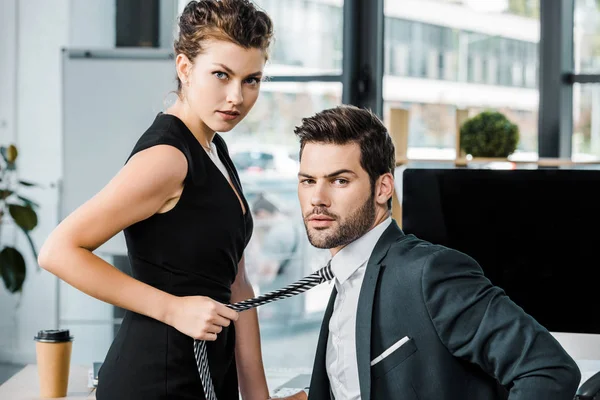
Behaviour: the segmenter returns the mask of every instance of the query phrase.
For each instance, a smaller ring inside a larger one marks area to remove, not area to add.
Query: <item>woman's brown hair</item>
[[[179,33],[174,45],[175,54],[184,54],[192,62],[204,49],[205,40],[224,40],[229,41],[247,49],[252,48],[263,50],[266,58],[273,36],[273,25],[269,16],[257,7],[249,0],[202,0],[200,1],[191,1],[187,4],[179,18]],[[178,81],[178,91],[181,92],[181,81]]]

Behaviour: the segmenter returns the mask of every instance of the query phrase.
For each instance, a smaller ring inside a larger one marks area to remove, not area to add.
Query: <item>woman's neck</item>
[[[166,110],[166,113],[177,117],[182,120],[198,141],[205,149],[210,149],[210,146],[215,134],[204,122],[193,113],[187,104],[178,99],[175,104],[174,104]]]

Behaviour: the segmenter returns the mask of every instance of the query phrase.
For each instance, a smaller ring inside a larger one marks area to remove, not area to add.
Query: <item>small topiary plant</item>
[[[460,148],[474,157],[497,157],[506,158],[516,150],[519,139],[519,130],[517,125],[508,120],[504,114],[494,111],[484,111],[474,117],[466,120],[460,129]]]

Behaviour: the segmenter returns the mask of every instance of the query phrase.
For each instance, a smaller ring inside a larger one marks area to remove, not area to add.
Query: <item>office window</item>
[[[485,69],[485,83],[490,85],[494,85],[497,84],[498,68],[497,66],[498,64],[497,58],[493,57],[491,57],[486,60],[484,71]]]
[[[427,56],[427,65],[426,69],[427,73],[427,79],[438,79],[440,70],[440,59],[439,50],[434,48],[429,48]]]
[[[522,63],[518,62],[513,62],[512,69],[512,82],[514,86],[523,86],[524,82],[523,76],[524,72],[524,69]]]
[[[525,77],[524,75],[525,82],[525,86],[529,88],[536,88],[538,84],[538,58],[539,60],[538,46],[534,44],[528,43],[525,46],[526,54],[524,58],[525,62]]]
[[[574,84],[573,89],[573,126],[572,153],[575,158],[580,159],[591,159],[600,157],[600,118],[597,117],[600,113],[600,84]]]
[[[410,58],[409,53],[409,48],[407,44],[399,43],[393,47],[393,50],[392,54],[395,68],[393,69],[394,75],[407,76],[409,71],[409,62]]]
[[[574,36],[574,62],[575,72],[580,73],[600,73],[600,8],[597,0],[575,0],[575,7]]]
[[[409,43],[410,47],[410,57],[409,61],[410,65],[409,72],[409,76],[414,77],[421,78],[425,76],[426,63],[424,51],[425,46],[423,36],[423,24],[419,22],[411,22],[410,27],[411,39]]]
[[[391,107],[400,107],[409,110],[409,154],[436,155],[452,158],[455,141],[455,115],[457,109],[468,109],[472,115],[479,111],[491,109],[503,112],[520,127],[521,139],[518,149],[526,157],[533,157],[537,154],[538,64],[539,22],[539,0],[526,0],[505,2],[432,0],[386,0],[385,60],[384,107],[386,115]]]
[[[286,74],[327,73],[341,73],[342,51],[343,1],[305,0],[255,0],[256,4],[266,10],[273,19],[275,32],[275,41],[271,56],[271,65],[287,66]],[[293,70],[288,67],[299,67]]]
[[[574,158],[587,159],[600,157],[600,120],[598,116],[600,112],[600,83],[591,84],[573,84],[573,124],[572,153]],[[575,14],[573,42],[574,56],[574,68],[576,73],[591,74],[600,74],[600,6],[597,1],[575,0]]]
[[[411,32],[411,22],[393,18],[385,18],[385,41],[384,46],[387,50],[385,56],[385,62],[386,68],[384,72],[386,74],[401,76],[408,76],[410,69],[410,61],[411,57],[409,56],[410,42],[412,37]]]
[[[442,56],[443,60],[442,66],[442,70],[443,70],[441,75],[443,80],[453,81],[457,80],[457,52],[453,49],[448,49],[444,51]]]

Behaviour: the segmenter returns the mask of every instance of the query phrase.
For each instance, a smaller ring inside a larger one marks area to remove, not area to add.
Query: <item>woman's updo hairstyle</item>
[[[229,41],[247,49],[254,48],[262,50],[268,58],[268,51],[273,35],[273,25],[269,16],[263,11],[259,9],[249,0],[202,0],[200,1],[191,1],[187,4],[179,18],[179,33],[174,45],[175,54],[185,54],[191,62],[204,50],[205,41],[210,39]],[[181,91],[181,80],[178,84],[178,91]]]

